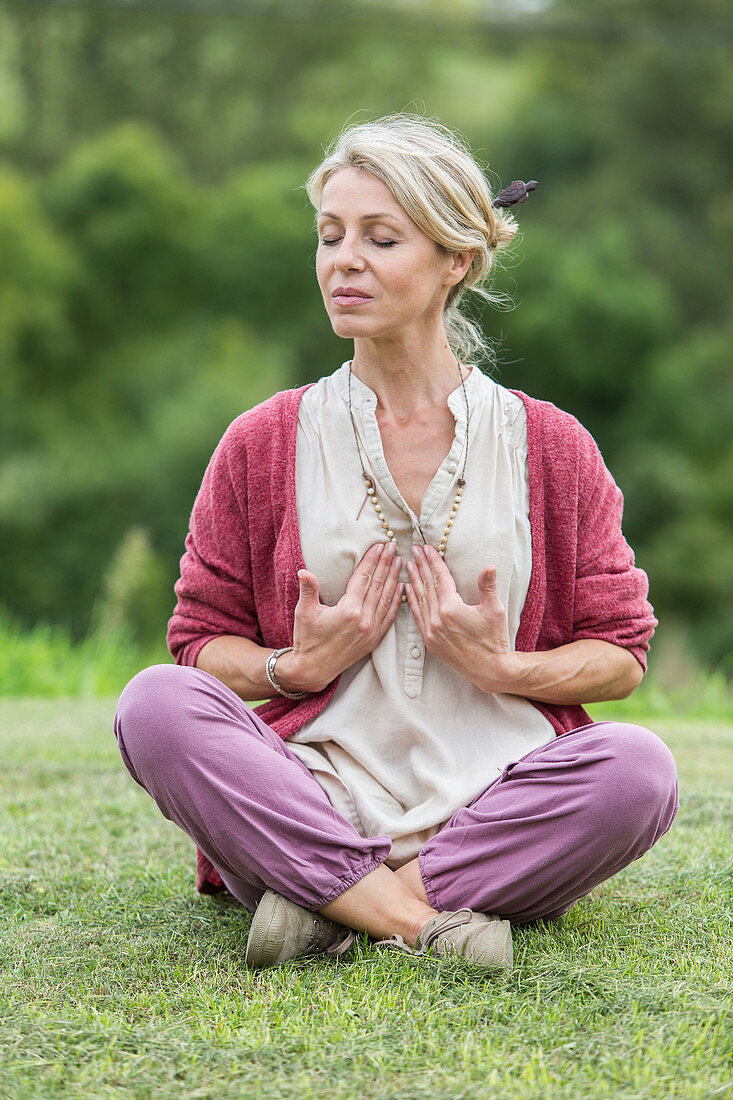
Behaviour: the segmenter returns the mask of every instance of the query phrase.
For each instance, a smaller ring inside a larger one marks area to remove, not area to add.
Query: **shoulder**
[[[549,402],[533,398],[517,390],[511,390],[524,403],[527,420],[527,440],[530,453],[535,452],[535,457],[544,464],[565,466],[569,464],[589,471],[605,468],[599,447],[591,434],[575,416]]]

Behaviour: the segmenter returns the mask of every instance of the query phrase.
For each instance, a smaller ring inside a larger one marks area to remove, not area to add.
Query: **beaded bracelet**
[[[273,688],[281,695],[292,700],[299,700],[305,698],[308,692],[293,693],[287,691],[280,686],[275,679],[274,670],[275,664],[278,657],[285,653],[293,651],[294,647],[290,646],[274,650],[267,658],[265,669],[268,681]]]

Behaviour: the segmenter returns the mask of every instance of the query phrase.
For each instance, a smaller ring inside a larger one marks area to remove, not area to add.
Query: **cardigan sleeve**
[[[634,555],[622,532],[623,496],[606,467],[596,443],[585,429],[581,429],[579,452],[578,532],[573,630],[573,640],[584,638],[605,640],[627,648],[645,669],[649,642],[657,623],[648,599],[648,580],[645,572],[635,565]]]
[[[168,625],[168,647],[177,664],[194,666],[203,646],[218,635],[239,635],[262,644],[255,608],[250,561],[246,484],[246,453],[242,421],[242,416],[230,425],[212,456],[194,503],[181,566],[181,575],[175,586],[177,603]]]

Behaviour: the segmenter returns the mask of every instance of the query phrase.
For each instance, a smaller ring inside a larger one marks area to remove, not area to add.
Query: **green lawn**
[[[111,731],[111,700],[0,699],[2,943],[0,1096],[20,1100],[27,1097],[336,1098],[506,1098],[530,1100],[558,1097],[733,1097],[731,1002],[731,793],[733,789],[733,725],[658,719],[655,727],[675,751],[681,772],[682,806],[676,825],[649,855],[580,903],[562,923],[515,931],[515,972],[510,979],[479,975],[460,960],[423,960],[377,951],[362,941],[351,961],[297,960],[278,970],[253,974],[241,964],[249,919],[236,905],[194,895],[191,847],[124,772]]]

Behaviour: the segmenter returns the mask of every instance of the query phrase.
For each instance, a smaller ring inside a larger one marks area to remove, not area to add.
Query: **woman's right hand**
[[[375,543],[366,552],[356,567],[339,602],[331,607],[320,603],[318,579],[305,569],[299,571],[300,593],[294,616],[293,650],[282,655],[277,662],[275,675],[282,687],[289,691],[320,692],[342,672],[374,650],[394,621],[399,607],[404,587],[399,581],[401,559],[396,554],[396,544],[392,541],[385,543]]]

